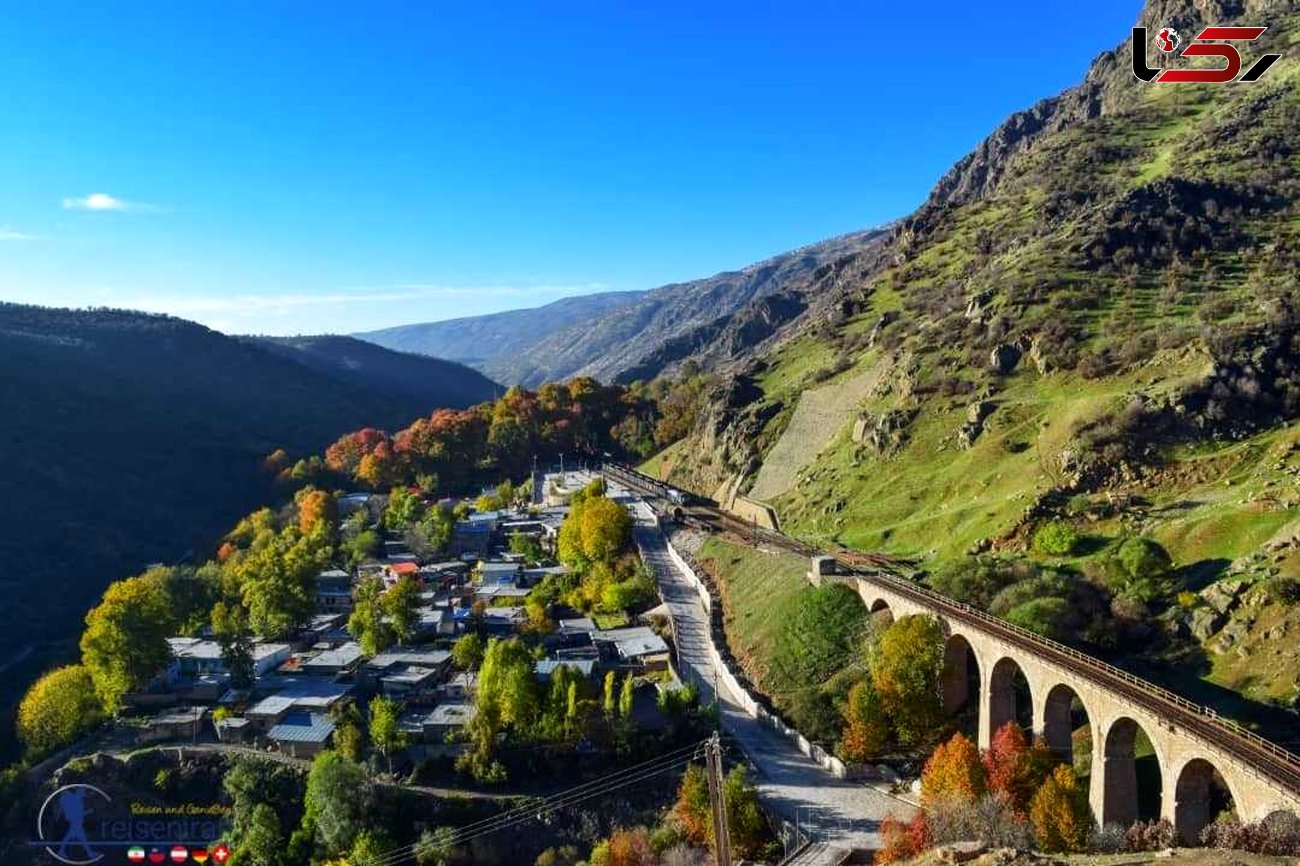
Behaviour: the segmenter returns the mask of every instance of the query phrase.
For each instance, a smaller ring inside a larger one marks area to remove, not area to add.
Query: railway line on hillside
[[[618,483],[655,501],[664,514],[690,526],[711,531],[721,531],[764,544],[769,544],[803,556],[831,555],[853,576],[876,584],[946,618],[978,629],[1145,708],[1175,729],[1180,727],[1214,743],[1264,777],[1294,795],[1300,795],[1300,755],[1189,699],[1094,657],[935,592],[904,576],[908,568],[916,563],[882,554],[822,549],[774,531],[754,526],[723,511],[714,503],[651,478],[627,466],[608,463],[602,471]]]

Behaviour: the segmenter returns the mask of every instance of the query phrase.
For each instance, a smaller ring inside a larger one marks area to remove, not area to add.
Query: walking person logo
[[[71,784],[58,789],[45,800],[38,816],[38,831],[40,842],[51,856],[62,863],[83,866],[97,862],[105,856],[94,847],[88,835],[87,822],[96,809],[97,798],[106,804],[112,802],[106,793],[93,786],[82,784]]]

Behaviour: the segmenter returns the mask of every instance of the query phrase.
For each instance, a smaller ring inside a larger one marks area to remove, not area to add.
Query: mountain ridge
[[[807,302],[777,303],[739,315],[752,302],[784,292],[795,298],[812,274],[837,258],[868,248],[887,235],[886,229],[876,228],[842,234],[788,251],[738,269],[642,291],[583,296],[597,301],[595,309],[582,307],[580,298],[565,299],[540,308],[373,331],[353,335],[398,350],[440,351],[444,356],[461,357],[454,348],[466,344],[497,349],[500,353],[471,359],[476,367],[503,384],[536,385],[583,375],[616,382],[653,378],[706,351],[721,360],[771,336],[792,315],[807,308]],[[482,334],[503,321],[512,324],[511,338],[484,342]],[[546,321],[545,331],[538,327],[538,317],[564,303],[561,312]]]
[[[279,447],[298,457],[319,453],[334,437],[361,426],[402,426],[442,405],[469,406],[471,393],[449,392],[444,384],[453,368],[443,361],[394,354],[363,342],[359,347],[373,362],[389,354],[387,370],[404,369],[409,381],[429,370],[426,386],[386,388],[384,375],[362,375],[297,349],[228,336],[184,319],[118,310],[67,310],[0,303],[0,369],[22,373],[0,377],[0,409],[6,421],[0,432],[0,520],[7,529],[0,537],[0,588],[8,599],[9,625],[0,636],[0,665],[17,658],[21,669],[6,670],[6,681],[14,683],[70,653],[78,621],[108,583],[160,561],[184,561],[191,553],[203,552],[242,515],[271,496],[273,478],[262,471],[262,459]],[[496,385],[472,370],[460,367],[470,387],[491,397]],[[452,399],[430,401],[440,391]],[[0,693],[0,706],[13,695]]]

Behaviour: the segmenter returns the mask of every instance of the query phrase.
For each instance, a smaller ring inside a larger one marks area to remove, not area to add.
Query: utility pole
[[[711,810],[712,810],[715,842],[714,849],[716,866],[732,866],[730,847],[729,827],[727,821],[721,747],[719,734],[715,732],[706,745],[706,764]]]

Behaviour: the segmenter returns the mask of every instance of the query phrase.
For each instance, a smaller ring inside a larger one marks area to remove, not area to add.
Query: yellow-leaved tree
[[[1080,786],[1072,768],[1063,764],[1057,766],[1033,797],[1030,807],[1030,816],[1036,838],[1043,851],[1050,853],[1085,852],[1093,821],[1085,790]]]
[[[55,669],[45,674],[32,685],[20,703],[17,724],[18,734],[31,757],[42,756],[72,742],[96,726],[103,719],[103,709],[95,691],[94,683],[88,670],[83,665],[73,665]]]

